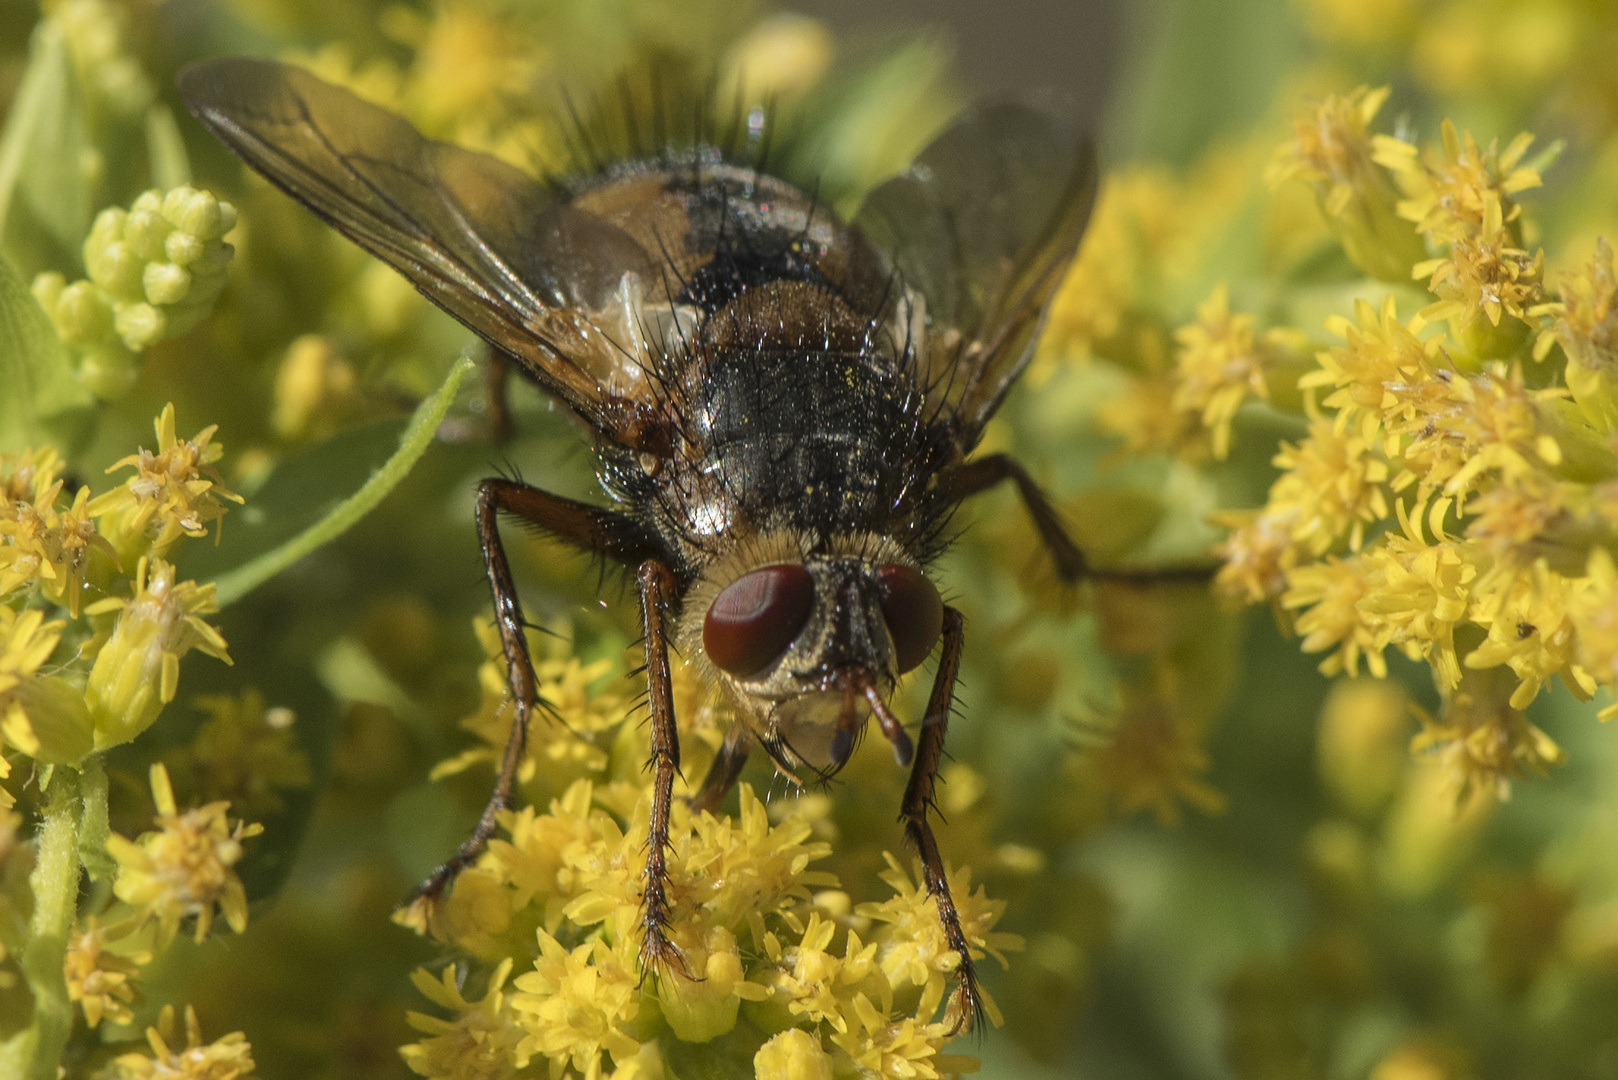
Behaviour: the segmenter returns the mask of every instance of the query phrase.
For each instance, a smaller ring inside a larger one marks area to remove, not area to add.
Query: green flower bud
[[[146,298],[151,304],[176,304],[185,298],[191,286],[191,274],[181,267],[171,262],[153,262],[146,265],[143,275],[143,285]]]
[[[135,351],[141,351],[161,338],[167,328],[167,318],[161,310],[147,303],[120,305],[115,318],[115,323],[118,334],[128,348]]]

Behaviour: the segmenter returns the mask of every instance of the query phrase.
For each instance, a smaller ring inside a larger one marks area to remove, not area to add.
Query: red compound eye
[[[704,616],[703,642],[706,653],[715,665],[733,676],[746,677],[762,670],[788,647],[804,627],[812,608],[814,589],[811,575],[802,565],[784,564],[760,567],[736,580],[719,593]]]
[[[928,656],[941,635],[944,613],[943,603],[937,589],[918,569],[898,564],[880,566],[877,573],[881,588],[881,606],[894,647],[898,673],[903,674],[920,665]]]

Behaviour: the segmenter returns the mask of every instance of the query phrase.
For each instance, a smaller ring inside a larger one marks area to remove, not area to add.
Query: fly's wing
[[[938,137],[905,172],[875,189],[867,198],[854,222],[876,246],[888,251],[906,287],[924,298],[928,341],[926,368],[930,392],[944,394],[961,446],[970,447],[1028,361],[1052,297],[1079,244],[1096,195],[1097,173],[1093,146],[1061,138],[1050,121],[1025,107],[1003,104],[974,110]]]
[[[369,252],[403,273],[421,292],[519,364],[546,389],[611,440],[633,445],[639,433],[633,389],[613,374],[614,349],[586,313],[605,307],[626,271],[653,277],[645,251],[617,227],[568,204],[523,172],[491,156],[425,138],[402,118],[295,67],[255,59],[231,58],[194,64],[180,75],[181,96],[198,120],[257,171]]]

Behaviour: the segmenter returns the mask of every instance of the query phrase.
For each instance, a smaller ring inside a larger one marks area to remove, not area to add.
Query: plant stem
[[[60,767],[54,771],[45,816],[38,833],[36,865],[29,879],[35,905],[29,929],[29,939],[20,956],[20,965],[34,995],[33,1025],[0,1047],[0,1076],[45,1080],[55,1080],[72,1027],[72,1009],[63,968],[67,942],[75,921],[81,867],[77,841],[80,825],[79,776],[73,769]]]

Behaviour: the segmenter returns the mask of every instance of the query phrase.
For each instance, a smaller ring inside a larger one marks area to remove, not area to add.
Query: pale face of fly
[[[846,764],[861,728],[874,716],[902,765],[912,756],[911,741],[886,705],[899,677],[919,666],[934,649],[941,633],[944,606],[936,587],[894,543],[880,541],[836,545],[830,554],[797,554],[779,544],[749,545],[749,555],[723,561],[703,576],[688,594],[681,632],[689,647],[700,639],[700,651],[732,696],[757,740],[783,769],[806,768],[825,778]]]

